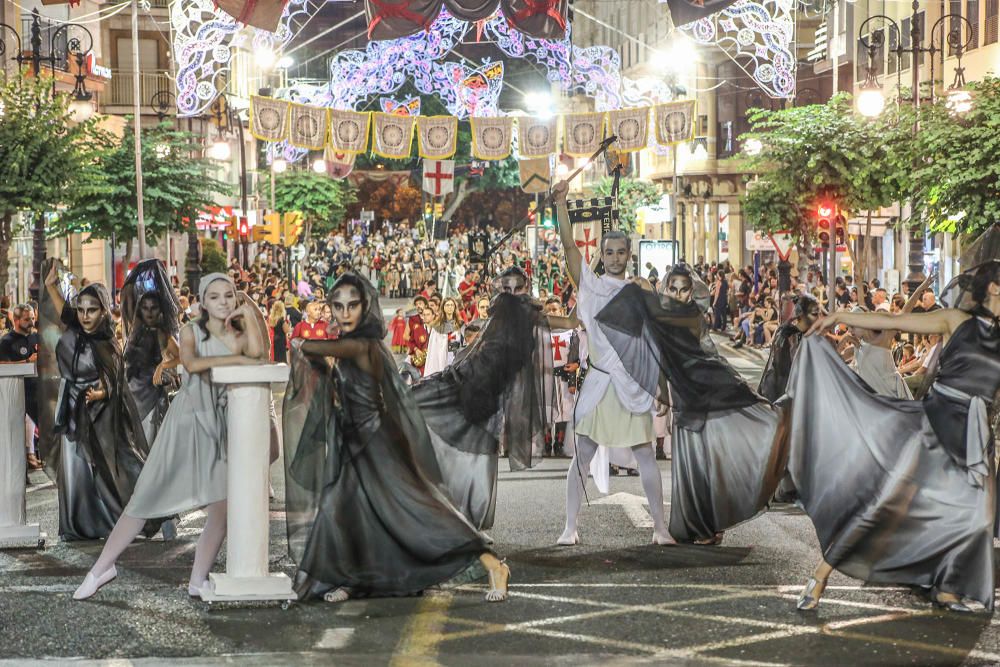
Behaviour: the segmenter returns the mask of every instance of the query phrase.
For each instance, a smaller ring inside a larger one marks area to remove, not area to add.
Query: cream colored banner
[[[375,112],[373,116],[374,120],[374,136],[372,149],[378,155],[386,158],[397,159],[404,159],[410,156],[416,117],[410,116],[404,116]]]
[[[608,112],[608,123],[609,133],[617,137],[614,148],[623,153],[638,151],[646,147],[648,142],[649,107],[639,107]]]
[[[292,103],[290,107],[289,120],[289,143],[299,148],[314,150],[319,150],[325,147],[328,124],[327,109],[322,107],[309,106]]]
[[[288,128],[289,102],[266,97],[252,96],[250,108],[250,133],[259,140],[274,142],[283,140],[287,138]]]
[[[417,116],[417,127],[418,149],[419,156],[425,159],[438,160],[451,158],[455,154],[457,146],[458,120],[455,116]]]
[[[482,160],[501,160],[507,158],[511,152],[513,116],[491,118],[471,117],[470,121],[472,133],[472,151],[474,158]]]
[[[548,118],[519,117],[518,122],[518,132],[519,156],[523,158],[537,158],[551,155],[557,151],[557,136],[558,116],[553,116]]]
[[[330,118],[330,145],[336,152],[348,154],[357,154],[367,151],[371,113],[331,109],[329,114]]]
[[[588,157],[596,151],[603,139],[606,114],[602,112],[594,113],[570,114],[564,116],[563,152],[574,157]]]
[[[696,104],[695,99],[656,105],[654,109],[657,142],[663,145],[670,145],[690,141],[694,135]]]

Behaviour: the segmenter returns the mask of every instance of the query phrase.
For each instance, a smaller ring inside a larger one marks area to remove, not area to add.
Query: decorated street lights
[[[17,62],[19,66],[30,64],[34,77],[40,76],[43,62],[52,70],[66,68],[71,58],[77,68],[70,109],[72,121],[82,122],[92,115],[91,93],[86,90],[84,68],[87,56],[93,49],[93,36],[87,28],[75,23],[63,23],[49,32],[47,55],[43,50],[41,16],[36,9],[31,11],[30,42],[31,50],[27,55],[21,46],[21,35],[7,23],[0,23],[0,69],[6,70],[3,58],[10,52],[15,53],[8,58]],[[29,289],[33,297],[37,298],[41,281],[40,268],[46,252],[45,241],[45,214],[38,214],[34,220],[33,237],[32,283]],[[3,36],[9,32],[14,38],[14,48],[9,47]],[[53,95],[56,91],[53,78]]]
[[[897,87],[901,88],[902,57],[910,55],[912,81],[909,101],[916,110],[920,105],[920,60],[925,52],[930,55],[930,100],[934,101],[934,72],[935,56],[941,54],[947,46],[956,56],[957,62],[954,81],[948,90],[950,108],[967,110],[971,104],[971,95],[961,89],[965,86],[964,69],[961,64],[962,54],[968,48],[975,33],[974,29],[967,19],[958,14],[944,14],[931,26],[929,44],[924,46],[918,0],[912,0],[911,9],[909,46],[903,46],[901,27],[892,18],[881,14],[871,16],[859,27],[859,41],[866,50],[868,58],[866,77],[856,101],[859,113],[869,117],[879,116],[884,108],[885,100],[877,78],[875,62],[883,48],[897,57]],[[924,281],[923,241],[922,227],[910,225],[909,231],[908,274],[905,281],[912,292]],[[935,36],[947,20],[951,20],[951,28],[940,45],[935,43]],[[895,46],[886,46],[886,28],[897,37]],[[915,120],[914,135],[920,129]],[[963,40],[963,25],[967,36]]]

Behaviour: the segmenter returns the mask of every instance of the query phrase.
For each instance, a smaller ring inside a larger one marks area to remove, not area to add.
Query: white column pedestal
[[[38,524],[26,524],[25,479],[26,475],[24,378],[36,376],[35,363],[0,363],[0,548],[22,548],[30,546],[43,547],[46,535],[40,531]]]
[[[212,381],[228,385],[227,504],[227,566],[225,574],[211,574],[208,586],[202,590],[202,599],[206,601],[275,600],[287,601],[296,599],[291,580],[285,573],[269,573],[269,508],[268,485],[270,419],[270,383],[287,381],[289,370],[283,363],[259,366],[234,366],[212,368]]]

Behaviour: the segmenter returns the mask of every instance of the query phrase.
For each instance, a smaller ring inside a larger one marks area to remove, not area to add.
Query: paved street
[[[809,520],[793,508],[783,506],[729,532],[722,547],[649,546],[650,529],[635,527],[646,519],[638,478],[616,477],[612,495],[603,499],[591,488],[592,506],[583,510],[580,532],[583,544],[572,549],[552,546],[563,524],[565,460],[548,460],[535,470],[501,474],[495,539],[498,551],[508,557],[513,573],[511,600],[503,604],[485,604],[481,581],[409,598],[356,600],[339,605],[301,604],[284,611],[271,604],[206,605],[189,599],[184,589],[203,517],[199,511],[185,516],[176,542],[141,541],[130,547],[119,564],[119,579],[88,602],[73,602],[69,597],[99,553],[100,543],[50,543],[45,550],[0,551],[0,654],[5,664],[32,665],[31,659],[102,658],[106,664],[255,664],[423,665],[646,664],[669,665],[1000,665],[1000,632],[989,616],[940,614],[903,590],[860,586],[857,581],[835,576],[818,613],[797,613],[793,602],[819,555]],[[28,497],[28,517],[55,536],[56,495],[46,477],[35,473]],[[272,568],[293,572],[284,550],[283,502],[271,503]],[[722,351],[751,376],[758,372],[763,355],[753,350],[730,351],[723,344]],[[276,465],[274,482],[280,500],[283,486]],[[663,464],[664,479],[669,481],[669,462]]]

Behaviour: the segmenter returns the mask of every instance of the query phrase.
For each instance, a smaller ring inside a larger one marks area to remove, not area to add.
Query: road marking
[[[350,642],[355,631],[354,628],[344,627],[332,628],[326,629],[320,639],[314,646],[314,648],[321,649],[330,649],[337,650],[345,648]]]
[[[445,623],[449,620],[447,612],[454,596],[449,592],[430,594],[426,592],[421,599],[414,614],[409,620],[390,662],[391,667],[429,667],[438,665],[436,658],[440,644],[444,637]]]
[[[646,500],[644,497],[625,492],[619,492],[591,501],[590,505],[612,505],[621,506],[628,518],[635,528],[652,528],[654,525],[652,518],[646,508]]]

